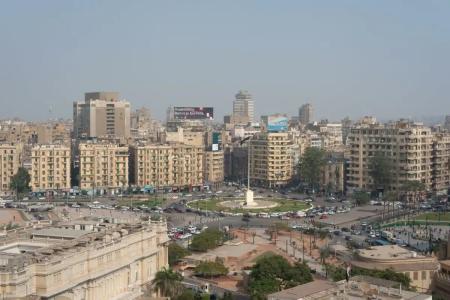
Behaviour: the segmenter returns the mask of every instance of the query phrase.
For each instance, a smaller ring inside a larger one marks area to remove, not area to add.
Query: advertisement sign
[[[275,116],[268,116],[267,129],[270,132],[283,132],[288,130],[288,120],[287,116],[281,115],[277,115]]]
[[[212,120],[213,118],[213,107],[174,107],[173,109],[174,117],[175,119],[180,120]]]

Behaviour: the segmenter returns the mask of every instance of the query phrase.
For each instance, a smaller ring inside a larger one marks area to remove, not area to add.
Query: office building
[[[7,143],[3,144],[0,144],[0,193],[2,194],[10,191],[11,178],[16,174],[18,170],[22,163],[22,144]]]
[[[292,142],[288,133],[259,133],[249,140],[250,146],[249,158],[250,160],[250,180],[252,184],[268,187],[279,187],[288,184],[292,177],[293,172],[292,153]]]
[[[68,191],[70,188],[70,149],[68,146],[58,145],[39,145],[32,148],[31,155],[31,171],[30,175],[31,179],[31,188],[33,192],[49,192],[51,193],[61,191]]]
[[[176,143],[178,144],[163,144],[135,145],[130,148],[130,175],[131,183],[136,186],[142,188],[173,190],[188,189],[200,189],[203,185],[203,161],[204,151],[202,146],[196,146]]]
[[[150,222],[134,224],[115,224],[83,221],[82,227],[75,224],[66,224],[62,227],[48,227],[36,230],[26,230],[19,235],[11,236],[8,241],[0,246],[0,294],[3,299],[45,299],[88,300],[136,299],[143,294],[144,286],[150,284],[157,272],[168,266],[167,237],[167,225],[163,222]]]
[[[101,194],[105,193],[114,194],[128,187],[128,161],[129,155],[127,146],[122,146],[117,144],[87,143],[81,143],[79,146],[79,156],[80,188],[83,190],[90,190]]]
[[[254,122],[254,102],[249,92],[244,90],[240,90],[236,95],[233,104],[233,113],[232,118],[234,124],[240,124],[245,125],[250,124]]]
[[[73,107],[73,120],[74,136],[77,138],[97,138],[104,137],[121,138],[125,139],[130,137],[130,103],[119,99],[119,93],[115,92],[93,92],[91,93],[85,93],[85,102],[74,102]]]
[[[299,110],[299,122],[303,125],[307,125],[313,122],[313,107],[311,104],[307,103],[303,105],[302,105]]]

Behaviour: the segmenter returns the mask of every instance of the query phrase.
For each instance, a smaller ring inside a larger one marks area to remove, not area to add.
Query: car
[[[72,207],[73,208],[80,208],[81,206],[77,204],[73,204]]]
[[[350,241],[352,241],[352,237],[350,235],[346,235],[348,236],[345,236],[345,240]]]
[[[323,214],[320,216],[320,219],[327,219],[328,218],[327,215]]]

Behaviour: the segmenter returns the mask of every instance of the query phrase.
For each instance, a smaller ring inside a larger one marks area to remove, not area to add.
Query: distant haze
[[[234,95],[240,89],[246,89],[253,95],[257,115],[275,112],[297,115],[299,106],[307,101],[313,104],[316,119],[339,120],[346,116],[354,118],[369,114],[384,119],[413,116],[433,116],[450,113],[450,1],[395,1],[389,0],[367,1],[353,0],[305,1],[51,1],[4,1],[0,10],[0,118],[18,117],[33,120],[72,116],[72,101],[84,99],[84,92],[109,90],[118,91],[136,108],[146,105],[158,119],[163,119],[167,106],[214,106],[216,120],[231,112]]]

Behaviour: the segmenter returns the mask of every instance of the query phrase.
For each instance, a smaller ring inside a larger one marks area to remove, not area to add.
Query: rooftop
[[[384,246],[374,246],[367,249],[363,249],[359,250],[358,255],[363,258],[370,258],[384,260],[392,260],[421,258],[425,258],[425,256],[417,254],[417,252],[411,251],[407,249],[401,247],[397,245],[386,245]]]
[[[55,228],[49,228],[32,231],[32,238],[41,237],[55,238],[66,239],[74,239],[82,236],[88,233],[88,232],[82,230],[78,230],[61,228],[53,227]]]
[[[402,290],[398,283],[386,280],[382,280],[366,276],[355,276],[350,279],[348,283],[345,281],[335,282],[331,282],[320,280],[315,281],[289,289],[268,295],[267,300],[315,300],[313,299],[328,300],[350,299],[353,300],[363,299],[396,300],[400,299],[409,300],[431,300],[433,296],[414,292]]]

